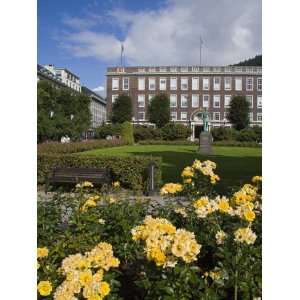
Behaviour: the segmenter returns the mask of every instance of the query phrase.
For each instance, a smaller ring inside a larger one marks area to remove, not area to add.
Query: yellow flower
[[[116,182],[112,182],[114,183],[112,184],[114,188],[119,188],[120,186],[120,182],[118,181],[114,181]]]
[[[48,256],[49,251],[47,251],[49,250],[45,247],[41,248],[37,248],[37,258],[40,258]]]
[[[169,194],[174,194],[178,192],[181,192],[183,190],[183,186],[180,184],[170,183],[165,184],[161,189],[160,192],[162,195]]]
[[[52,286],[51,282],[47,281],[40,281],[38,284],[37,288],[40,295],[45,296],[51,295],[50,294],[52,290]]]
[[[87,271],[80,272],[79,276],[79,280],[81,284],[81,285],[85,286],[91,283],[93,278],[93,276],[91,270],[87,270]]]
[[[204,196],[200,198],[193,203],[194,208],[200,208],[204,206],[208,205],[209,201],[208,197],[206,196]]]
[[[182,172],[181,176],[184,177],[193,177],[194,175],[193,169],[192,168],[188,166],[187,168],[186,166]]]
[[[98,220],[98,224],[99,223],[103,225],[105,224],[105,220],[101,218]]]
[[[219,200],[218,205],[219,212],[220,211],[224,213],[227,213],[229,211],[230,207],[228,199],[227,199],[224,197],[223,197]]]
[[[227,235],[226,234],[224,231],[220,230],[216,233],[215,237],[216,239],[216,243],[219,245],[223,244]]]
[[[117,199],[116,198],[112,196],[108,196],[108,201],[111,205],[112,204],[117,202]]]
[[[187,184],[188,184],[192,183],[192,179],[190,178],[186,178],[186,180],[185,178],[183,182]]]
[[[89,187],[93,187],[93,184],[92,183],[88,181],[86,181],[76,184],[76,188],[82,188]]]
[[[258,184],[256,183],[262,182],[262,176],[255,176],[252,178],[252,181],[254,184]]]
[[[89,200],[88,198],[82,207],[81,206],[81,211],[85,211],[90,207],[95,207],[96,205],[96,201],[95,203],[94,199],[89,198]]]
[[[234,240],[239,243],[245,243],[249,245],[254,243],[257,237],[255,233],[250,229],[252,228],[247,227],[245,228],[239,228],[239,229],[235,231],[234,236],[235,234],[235,238]]]
[[[103,297],[107,296],[110,292],[110,287],[108,283],[104,281],[102,283],[101,281],[99,292],[101,296],[102,297]]]
[[[187,216],[187,215],[186,211],[184,207],[180,208],[177,208],[173,211],[178,214],[179,214],[183,217],[186,218]]]
[[[245,213],[243,214],[245,219],[249,222],[252,222],[255,218],[255,213],[251,210],[247,210],[243,212]]]

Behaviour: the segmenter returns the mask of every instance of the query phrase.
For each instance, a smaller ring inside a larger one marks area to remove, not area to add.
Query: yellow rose
[[[218,209],[222,212],[227,213],[229,211],[230,207],[229,203],[227,203],[229,202],[223,199],[221,199],[218,204]]]
[[[41,248],[37,248],[37,258],[40,258],[48,256],[49,251],[47,251],[49,250],[45,247]]]
[[[52,286],[51,282],[47,281],[40,281],[38,284],[37,288],[40,295],[45,296],[51,295],[50,294],[52,290]]]
[[[102,283],[101,281],[99,292],[101,296],[102,297],[103,297],[107,296],[110,292],[110,287],[108,283],[104,281]]]
[[[252,222],[255,218],[255,213],[251,210],[246,210],[244,213],[244,217],[248,222]]]
[[[93,278],[92,272],[90,270],[86,271],[80,272],[79,276],[79,280],[81,284],[81,285],[85,286],[91,283]]]
[[[118,181],[114,182],[113,183],[113,187],[115,188],[119,188],[120,186],[120,182]]]

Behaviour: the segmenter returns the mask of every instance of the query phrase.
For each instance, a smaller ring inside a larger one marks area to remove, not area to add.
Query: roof
[[[55,69],[60,70],[64,70],[69,73],[71,74],[78,79],[80,79],[80,77],[76,75],[72,72],[66,68],[60,67],[54,67]]]
[[[107,104],[106,100],[101,96],[88,88],[84,86],[82,86],[82,92],[93,98],[95,100],[105,105]]]

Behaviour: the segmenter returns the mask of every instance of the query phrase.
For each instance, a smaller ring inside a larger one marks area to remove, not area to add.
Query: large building
[[[228,108],[232,97],[236,95],[241,95],[246,97],[250,104],[250,126],[256,125],[260,126],[262,122],[262,68],[249,66],[227,66],[223,67],[209,66],[161,66],[159,67],[111,67],[107,69],[107,112],[111,112],[112,104],[120,94],[126,94],[130,96],[133,102],[133,123],[147,124],[147,108],[153,96],[160,93],[166,93],[170,99],[171,120],[191,126],[193,133],[191,139],[198,137],[202,127],[202,121],[199,115],[200,109],[207,108],[210,114],[209,127],[231,126],[226,117],[226,111]]]
[[[54,65],[50,64],[46,65],[44,65],[44,69],[45,68],[55,75],[57,77],[61,79],[61,80],[65,85],[78,92],[81,92],[81,89],[80,78],[76,75],[67,69],[66,68],[56,67]]]

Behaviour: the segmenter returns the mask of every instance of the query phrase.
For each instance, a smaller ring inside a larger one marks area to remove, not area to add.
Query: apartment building
[[[131,97],[133,104],[133,122],[140,124],[148,124],[147,117],[147,108],[152,99],[156,94],[165,93],[170,98],[171,120],[190,126],[193,132],[191,139],[198,137],[202,127],[202,121],[198,114],[203,108],[207,108],[210,116],[209,127],[231,126],[226,117],[226,112],[233,96],[237,95],[241,95],[246,97],[250,104],[250,113],[249,117],[251,126],[257,125],[261,127],[262,119],[262,68],[250,66],[206,66],[202,67],[196,66],[161,66],[153,67],[149,66],[147,67],[111,67],[107,69],[107,110],[108,114],[111,112],[112,104],[119,95],[126,94]]]

